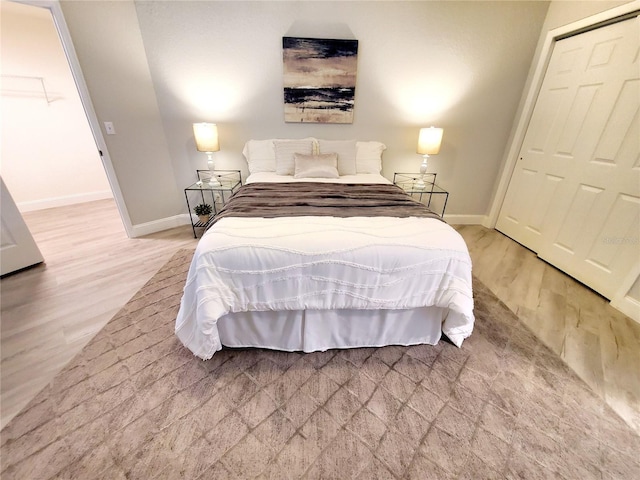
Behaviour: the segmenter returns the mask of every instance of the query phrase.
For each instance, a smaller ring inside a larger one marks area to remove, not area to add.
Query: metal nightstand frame
[[[241,170],[216,170],[215,175],[221,186],[211,186],[207,183],[211,177],[211,172],[208,170],[196,170],[198,181],[189,186],[184,189],[185,197],[194,235],[197,239],[196,228],[206,228],[213,220],[218,211],[242,184]],[[213,211],[208,222],[195,221],[192,212],[191,203],[189,199],[189,192],[200,192],[201,203],[209,203],[212,205]],[[208,202],[209,196],[211,201]]]
[[[400,173],[396,172],[394,175],[393,183],[401,188],[408,194],[414,198],[417,194],[417,200],[424,204],[431,209],[432,200],[434,200],[434,195],[439,196],[444,195],[444,204],[440,216],[443,218],[448,200],[449,192],[443,189],[436,184],[437,173],[425,173],[424,175],[413,173]],[[415,186],[422,177],[426,187],[421,189]],[[428,196],[427,202],[423,201],[423,196]]]

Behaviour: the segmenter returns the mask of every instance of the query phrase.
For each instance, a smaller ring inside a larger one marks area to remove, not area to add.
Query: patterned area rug
[[[495,478],[640,479],[640,439],[504,306],[480,282],[475,282],[477,324],[474,333],[459,349],[443,341],[438,346],[390,347],[332,351],[304,354],[251,349],[222,351],[204,363],[179,344],[172,331],[192,251],[179,251],[124,307],[68,366],[1,433],[1,479],[214,479],[401,479]]]

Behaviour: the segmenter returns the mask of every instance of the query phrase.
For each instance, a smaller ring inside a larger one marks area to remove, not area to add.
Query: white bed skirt
[[[437,344],[441,336],[443,320],[447,310],[439,307],[423,307],[406,310],[312,310],[241,312],[224,315],[217,322],[221,343],[227,347],[255,347],[286,351],[297,351],[310,352],[337,349],[391,345]]]

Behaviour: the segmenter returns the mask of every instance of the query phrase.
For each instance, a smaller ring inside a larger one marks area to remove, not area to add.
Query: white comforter
[[[470,257],[463,239],[453,228],[440,220],[424,218],[356,217],[346,218],[322,217],[298,217],[294,218],[224,218],[207,231],[199,243],[190,268],[176,324],[176,333],[184,345],[200,358],[207,359],[222,347],[217,328],[218,319],[229,312],[280,310],[325,309],[407,309],[426,306],[436,306],[449,309],[441,329],[458,347],[471,334],[474,322]]]

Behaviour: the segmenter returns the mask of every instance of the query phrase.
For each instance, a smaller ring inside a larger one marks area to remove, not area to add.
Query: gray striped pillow
[[[294,155],[295,153],[299,153],[307,155],[311,155],[313,152],[313,140],[274,140],[276,167],[276,174],[281,175],[293,175],[295,170]]]

